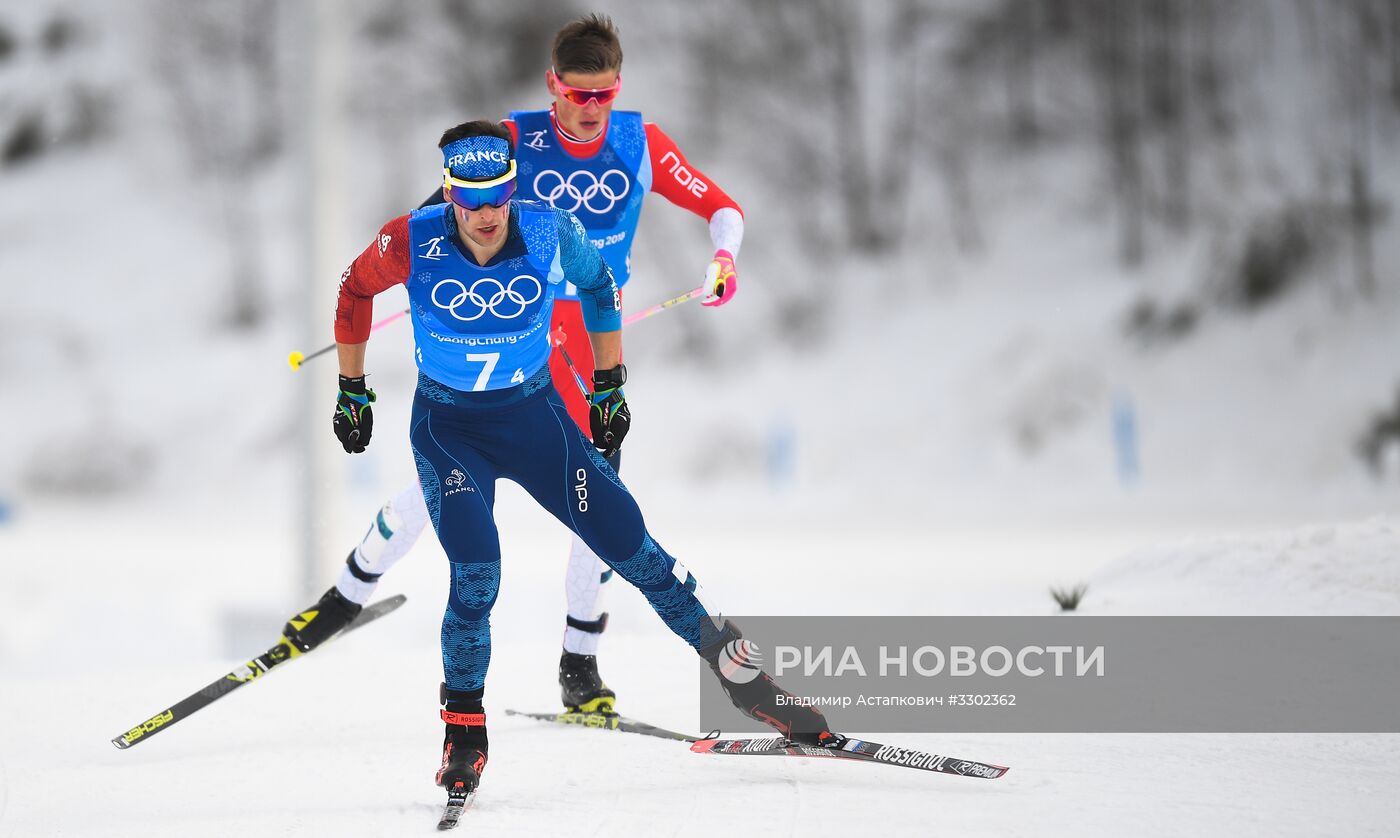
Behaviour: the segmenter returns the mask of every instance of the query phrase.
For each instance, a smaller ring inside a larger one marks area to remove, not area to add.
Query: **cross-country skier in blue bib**
[[[499,124],[476,120],[448,130],[442,138],[444,189],[450,201],[391,220],[345,273],[340,288],[335,327],[341,377],[333,429],[346,450],[360,453],[371,441],[373,392],[366,388],[364,362],[374,295],[402,282],[409,290],[419,375],[410,424],[410,440],[431,522],[451,565],[449,596],[441,631],[446,733],[438,782],[448,788],[475,790],[488,756],[483,693],[491,653],[490,617],[501,575],[500,545],[493,514],[496,480],[512,479],[577,535],[622,578],[637,587],[669,628],[709,661],[725,691],[740,709],[793,739],[814,744],[839,744],[820,712],[778,698],[784,694],[766,674],[741,685],[719,676],[719,657],[739,632],[703,602],[696,579],[660,546],[648,532],[637,504],[594,444],[620,445],[631,422],[623,391],[619,295],[610,270],[573,213],[531,201],[512,200],[518,177],[510,133]],[[550,379],[548,326],[554,301],[567,282],[577,289],[596,367],[590,396],[592,443],[579,431]]]
[[[706,272],[706,307],[726,305],[737,294],[736,258],[743,238],[744,220],[738,203],[687,159],[668,134],[636,112],[613,110],[621,88],[622,47],[617,30],[608,17],[594,14],[570,22],[556,34],[544,83],[555,100],[548,110],[516,111],[502,123],[510,132],[517,159],[520,196],[574,212],[607,262],[620,289],[630,276],[630,255],[645,196],[655,194],[706,221],[714,251]],[[370,599],[381,577],[406,555],[428,523],[423,491],[415,484],[403,488],[384,503],[348,557],[335,585],[287,624],[283,634],[306,652],[347,625]],[[571,712],[614,713],[616,696],[600,676],[596,656],[607,619],[601,600],[613,572],[576,536],[570,548],[565,578],[567,608],[558,674],[562,704]],[[557,292],[549,332],[566,340],[565,350],[584,373],[594,365],[580,310],[580,295],[566,282]],[[574,376],[559,351],[550,355],[549,367],[571,417],[588,434],[592,408],[573,384]],[[621,451],[605,444],[605,458],[620,472]],[[438,186],[423,207],[447,201]]]

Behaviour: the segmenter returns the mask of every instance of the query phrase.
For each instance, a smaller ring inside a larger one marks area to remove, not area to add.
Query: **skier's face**
[[[508,202],[500,206],[486,204],[475,210],[468,209],[456,204],[452,204],[460,234],[466,238],[469,246],[473,244],[478,248],[492,254],[503,246],[506,236],[510,211]]]
[[[555,114],[564,130],[580,140],[591,140],[597,137],[605,128],[616,97],[619,74],[619,70],[608,70],[592,73],[566,71],[556,76],[552,70],[546,73],[547,86],[555,101]],[[590,95],[588,91],[597,91],[597,95]]]

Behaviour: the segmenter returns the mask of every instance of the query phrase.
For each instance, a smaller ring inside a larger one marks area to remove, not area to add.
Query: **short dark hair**
[[[507,128],[501,123],[485,120],[472,120],[447,129],[442,135],[439,142],[439,149],[444,148],[451,143],[465,138],[479,136],[489,136],[503,139],[511,149],[510,155],[514,157],[514,152],[511,134]]]
[[[618,31],[609,16],[594,13],[575,20],[566,25],[556,35],[550,52],[555,73],[577,72],[582,73],[594,73],[620,69],[623,57]]]

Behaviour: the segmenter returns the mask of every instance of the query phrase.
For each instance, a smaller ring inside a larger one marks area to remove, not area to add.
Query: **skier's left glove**
[[[707,268],[705,283],[706,296],[702,301],[702,306],[721,306],[728,302],[737,292],[737,274],[733,256],[728,250],[720,249],[715,252],[713,259]]]
[[[333,423],[334,432],[347,453],[362,453],[369,443],[373,425],[372,403],[376,401],[375,392],[367,388],[364,375],[352,378],[341,375],[339,379],[339,389]]]
[[[606,457],[612,456],[619,448],[630,427],[630,411],[626,403],[622,387],[626,380],[626,368],[621,363],[608,370],[595,370],[592,377],[593,391],[590,395],[589,419],[593,443]]]

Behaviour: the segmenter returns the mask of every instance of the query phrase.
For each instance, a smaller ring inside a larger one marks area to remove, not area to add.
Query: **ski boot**
[[[472,794],[476,789],[487,761],[488,741],[484,709],[482,703],[484,688],[471,691],[449,690],[444,683],[440,691],[440,701],[444,706],[439,715],[446,724],[441,766],[436,775],[435,783],[453,792]]]
[[[569,652],[566,647],[562,654],[559,666],[559,681],[561,689],[561,699],[568,712],[595,713],[611,715],[616,713],[614,706],[616,694],[604,684],[597,670],[596,656]],[[567,615],[566,620],[568,628],[594,635],[601,634],[607,626],[608,615],[605,611],[595,621],[583,621]]]
[[[292,617],[284,627],[283,635],[290,644],[302,653],[309,652],[346,627],[362,610],[363,606],[344,597],[337,588],[332,587],[312,606]]]
[[[576,654],[565,651],[561,656],[559,668],[559,680],[561,688],[561,700],[569,712],[612,714],[616,712],[614,706],[616,694],[604,684],[597,670],[596,656]]]
[[[577,654],[564,651],[559,663],[559,681],[561,688],[561,700],[569,712],[616,714],[614,706],[616,694],[604,684],[597,670],[596,656]]]
[[[831,731],[822,713],[812,707],[799,703],[793,694],[779,687],[770,676],[752,664],[753,649],[733,623],[726,621],[720,637],[713,643],[701,651],[728,698],[745,716],[770,726],[788,740],[801,744],[824,747],[839,747],[847,738]],[[780,703],[778,696],[783,696],[787,699]]]

